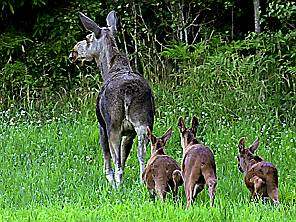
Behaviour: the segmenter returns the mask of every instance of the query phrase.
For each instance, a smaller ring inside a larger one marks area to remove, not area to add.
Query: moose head
[[[83,63],[85,61],[92,61],[94,58],[99,65],[100,58],[104,55],[103,51],[106,51],[106,45],[107,47],[106,40],[109,44],[110,42],[115,46],[113,47],[117,49],[116,43],[114,37],[116,33],[117,29],[118,20],[115,11],[111,11],[107,16],[106,20],[107,22],[107,27],[101,27],[97,25],[94,21],[82,13],[80,11],[79,16],[81,21],[84,27],[87,31],[91,31],[92,33],[86,36],[85,40],[79,41],[73,48],[69,56],[70,61],[74,63],[75,62],[79,61]]]

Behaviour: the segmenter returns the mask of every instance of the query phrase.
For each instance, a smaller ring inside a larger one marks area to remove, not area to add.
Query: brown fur
[[[240,170],[245,175],[244,180],[247,187],[251,193],[251,198],[256,200],[261,198],[263,199],[270,197],[272,201],[276,204],[278,203],[278,172],[275,166],[271,163],[265,161],[260,157],[253,155],[254,151],[258,148],[259,144],[258,138],[249,148],[245,148],[245,144],[244,138],[241,138],[239,142],[239,147],[238,166]]]
[[[187,200],[187,209],[195,198],[197,194],[203,190],[205,185],[207,185],[209,190],[209,194],[211,202],[211,206],[214,206],[215,192],[217,182],[216,171],[216,167],[213,153],[209,148],[198,142],[195,138],[196,130],[198,123],[196,117],[193,117],[192,122],[192,128],[186,128],[182,116],[179,119],[179,125],[181,136],[181,141],[183,149],[182,174],[184,182],[185,192]]]
[[[158,195],[163,201],[166,197],[166,195],[170,190],[173,192],[173,196],[176,198],[178,190],[178,186],[182,185],[182,181],[181,177],[179,177],[177,172],[181,170],[178,164],[174,159],[169,156],[165,154],[164,147],[168,139],[171,137],[172,131],[170,128],[163,137],[159,138],[154,137],[148,127],[147,129],[148,133],[148,137],[151,141],[151,157],[147,163],[147,165],[143,173],[142,177],[144,182],[152,196]]]

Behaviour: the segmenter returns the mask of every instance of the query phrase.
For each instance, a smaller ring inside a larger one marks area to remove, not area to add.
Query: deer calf
[[[245,148],[245,139],[241,138],[238,146],[239,150],[239,154],[237,158],[238,160],[238,167],[241,172],[244,173],[244,180],[247,187],[251,193],[251,198],[255,199],[260,199],[264,200],[266,198],[270,197],[275,204],[279,204],[278,197],[278,173],[276,167],[272,163],[266,162],[260,157],[254,155],[255,150],[259,147],[259,142],[258,137],[254,142],[249,148]]]
[[[162,137],[158,138],[153,135],[149,127],[147,127],[147,133],[148,137],[151,142],[151,156],[147,163],[147,165],[142,175],[142,178],[150,193],[153,198],[157,195],[163,200],[166,198],[166,193],[172,190],[174,198],[176,198],[178,190],[178,186],[182,186],[182,179],[177,172],[180,172],[180,168],[178,164],[174,159],[167,155],[165,153],[164,147],[166,143],[170,138],[172,134],[172,129],[170,128]]]
[[[196,137],[196,132],[198,124],[198,121],[196,117],[192,118],[192,128],[186,128],[184,121],[182,117],[180,117],[178,122],[178,126],[180,130],[181,138],[181,145],[183,149],[182,174],[187,202],[187,209],[194,200],[198,193],[204,189],[205,183],[208,187],[211,202],[211,206],[214,206],[215,192],[217,182],[216,171],[216,167],[213,153],[210,149],[197,141]]]

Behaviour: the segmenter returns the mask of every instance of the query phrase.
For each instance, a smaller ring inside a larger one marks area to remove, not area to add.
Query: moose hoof
[[[117,188],[118,187],[121,185],[123,176],[122,175],[124,174],[120,173],[116,173],[115,176],[115,180]]]
[[[111,172],[110,172],[107,174],[106,175],[107,181],[111,184],[113,188],[115,188],[115,184],[114,175],[113,171]]]

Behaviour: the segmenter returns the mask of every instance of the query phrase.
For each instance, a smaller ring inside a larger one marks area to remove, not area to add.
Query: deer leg
[[[146,139],[147,141],[146,134],[146,128],[144,127],[135,127],[136,133],[137,131],[138,139],[138,158],[140,166],[140,181],[143,182],[142,179],[142,175],[144,171],[145,167],[145,163],[146,149]]]
[[[260,178],[256,176],[254,176],[250,181],[254,183],[254,191],[253,195],[257,201],[258,200],[259,200],[262,195],[262,187],[264,183],[264,181]]]
[[[178,187],[180,185],[183,183],[182,172],[179,170],[174,170],[172,174],[173,184],[172,189],[173,193],[173,197],[175,201],[177,201]]]
[[[104,168],[107,180],[112,186],[116,185],[114,183],[114,172],[111,165],[111,156],[108,141],[107,133],[105,128],[101,126],[99,126],[100,136],[100,143],[102,148],[104,160]]]
[[[154,202],[155,200],[155,192],[152,188],[151,190],[149,190],[150,197]]]
[[[128,157],[132,147],[134,138],[135,138],[136,134],[137,133],[133,133],[133,134],[126,136],[123,137],[121,143],[121,160],[123,170],[125,166],[125,163]]]
[[[156,187],[155,189],[158,196],[160,197],[161,201],[164,201],[166,197],[166,191],[163,189],[159,187]]]
[[[174,202],[177,202],[178,198],[178,186],[176,186],[172,189],[173,191],[172,190],[173,198]]]
[[[120,131],[113,128],[110,133],[109,138],[109,145],[111,152],[112,158],[114,162],[115,168],[115,180],[117,187],[122,183],[122,179],[123,171],[121,163],[120,144],[121,146],[121,135]]]
[[[272,187],[268,186],[267,189],[268,196],[270,197],[274,204],[279,204],[278,195],[278,188],[276,187]]]
[[[193,184],[189,184],[185,185],[185,192],[187,201],[186,208],[188,209],[193,201],[193,194],[194,190],[193,192],[195,185]]]
[[[214,205],[215,196],[217,180],[215,173],[212,169],[211,169],[207,171],[202,173],[204,177],[205,181],[206,185],[207,183],[210,200],[210,206],[213,207]]]
[[[208,189],[211,203],[211,207],[213,207],[214,206],[215,194],[217,181],[215,177],[214,179],[211,179],[207,181]]]

